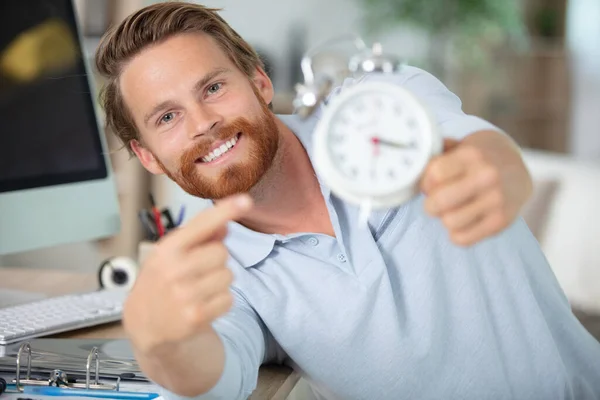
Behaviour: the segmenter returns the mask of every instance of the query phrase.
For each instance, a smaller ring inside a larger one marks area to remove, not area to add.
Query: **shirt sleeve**
[[[194,397],[181,397],[161,388],[160,393],[165,400],[237,400],[247,399],[257,386],[259,367],[264,362],[269,346],[265,341],[270,337],[262,321],[240,292],[233,287],[234,305],[229,313],[216,321],[213,326],[224,346],[225,352],[225,363],[224,370],[217,384],[207,393]]]
[[[393,74],[374,73],[363,76],[360,80],[365,82],[374,81],[388,82],[399,85],[408,90],[421,101],[436,120],[442,137],[460,140],[472,133],[483,130],[492,130],[504,133],[503,131],[491,123],[479,117],[463,113],[461,100],[439,80],[431,74],[421,69],[406,65],[400,72]]]

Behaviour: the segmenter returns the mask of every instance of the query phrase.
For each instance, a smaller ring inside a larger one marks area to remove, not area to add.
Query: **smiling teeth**
[[[238,137],[236,136],[223,144],[219,147],[210,152],[207,156],[200,158],[204,162],[210,162],[220,157],[234,147],[238,140]]]

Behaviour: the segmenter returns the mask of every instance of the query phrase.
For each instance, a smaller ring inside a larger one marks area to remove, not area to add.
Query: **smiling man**
[[[170,2],[152,5],[135,13],[105,35],[96,57],[97,69],[108,79],[103,98],[108,125],[151,174],[166,174],[191,195],[213,200],[215,205],[160,241],[145,263],[125,306],[123,322],[143,371],[164,389],[166,398],[187,397],[230,400],[247,398],[256,386],[259,366],[267,361],[289,365],[302,374],[309,387],[307,398],[322,399],[600,399],[600,346],[576,320],[538,245],[518,214],[531,192],[531,180],[515,144],[491,124],[462,112],[460,101],[430,74],[410,66],[393,75],[367,75],[359,81],[379,80],[409,89],[429,107],[446,139],[446,151],[429,164],[422,181],[423,193],[404,206],[371,215],[368,230],[357,224],[358,208],[341,200],[319,181],[311,163],[311,135],[324,107],[306,121],[295,115],[274,115],[269,108],[274,89],[255,51],[212,10],[195,4]]]

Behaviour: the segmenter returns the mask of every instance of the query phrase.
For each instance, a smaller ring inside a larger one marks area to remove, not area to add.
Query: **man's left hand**
[[[421,189],[426,194],[425,209],[431,215],[440,218],[448,230],[452,241],[457,244],[465,246],[470,245],[501,231],[513,222],[532,193],[532,179],[524,163],[519,150],[512,140],[502,133],[491,131],[482,131],[471,134],[461,141],[446,139],[444,153],[433,159],[426,169],[421,182]]]

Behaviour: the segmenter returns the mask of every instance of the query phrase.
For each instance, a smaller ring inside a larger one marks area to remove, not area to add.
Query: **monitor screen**
[[[99,131],[82,51],[79,43],[74,11],[70,0],[2,0],[0,7],[0,193],[17,190],[104,178],[107,174],[107,167],[102,152]]]
[[[96,96],[94,83],[83,48],[73,0],[1,0],[0,5],[0,255],[12,265],[19,265],[24,253],[46,254],[43,250],[57,245],[88,241],[113,235],[120,230],[120,212],[116,185],[104,134],[95,106]],[[48,267],[53,257],[40,256],[40,260]]]

